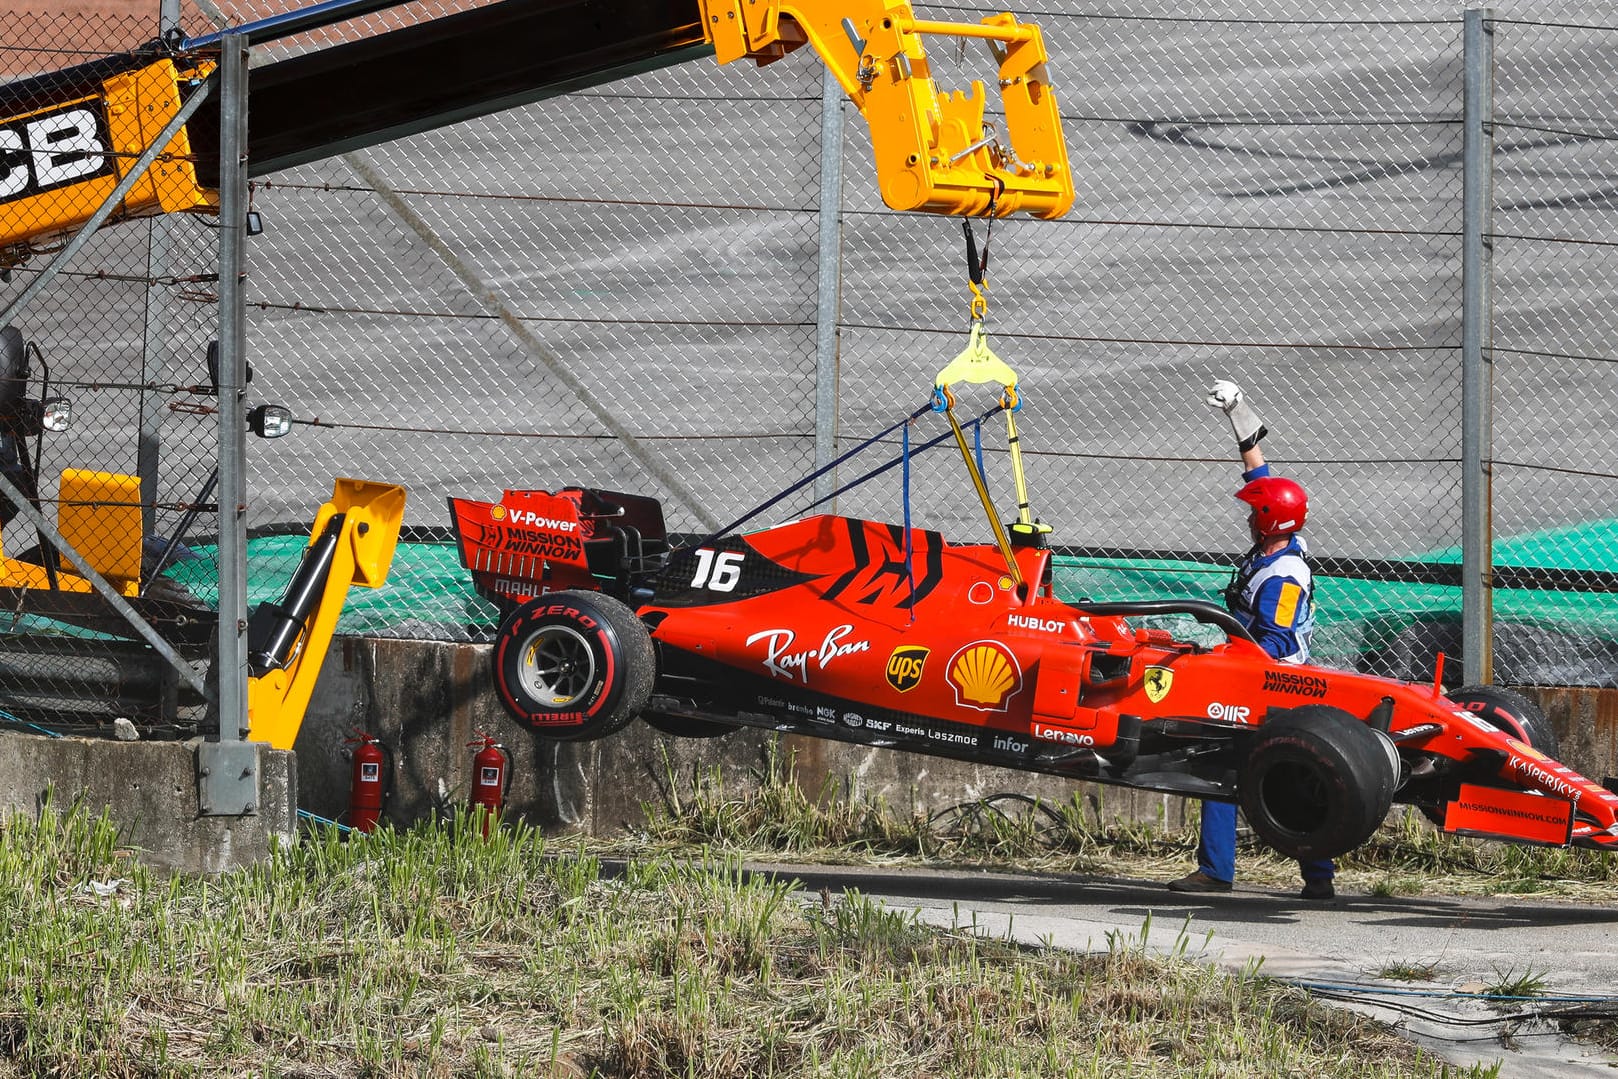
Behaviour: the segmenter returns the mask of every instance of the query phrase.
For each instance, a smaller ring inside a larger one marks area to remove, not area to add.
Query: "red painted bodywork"
[[[659,687],[688,673],[726,702],[726,719],[1002,764],[1011,752],[1031,770],[1074,774],[1059,752],[1090,753],[1102,761],[1137,716],[1149,741],[1257,728],[1271,712],[1325,703],[1365,720],[1380,712],[1406,766],[1418,768],[1421,760],[1490,761],[1493,784],[1567,801],[1574,806],[1573,843],[1618,850],[1618,796],[1484,722],[1429,686],[1316,666],[1282,664],[1239,636],[1208,648],[1060,601],[1050,592],[1050,552],[1029,546],[1014,550],[1026,586],[1016,587],[996,546],[948,544],[938,533],[834,516],[820,516],[667,554],[650,593],[631,600],[659,648]],[[451,499],[464,559],[481,592],[507,607],[549,590],[601,586],[583,554],[587,543],[606,543],[612,520],[588,512],[588,492],[572,489],[556,493],[508,491],[500,504]],[[1153,776],[1114,772],[1087,778],[1189,794],[1196,790]]]

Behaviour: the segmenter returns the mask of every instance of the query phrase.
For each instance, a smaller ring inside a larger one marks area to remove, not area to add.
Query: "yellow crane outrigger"
[[[279,604],[261,603],[250,616],[248,630],[248,739],[288,750],[292,748],[350,587],[380,588],[387,579],[402,521],[407,491],[397,485],[342,478],[335,480],[332,499],[321,506],[311,528],[309,545]]]

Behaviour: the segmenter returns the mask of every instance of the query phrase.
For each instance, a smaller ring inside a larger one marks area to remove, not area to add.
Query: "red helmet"
[[[1290,534],[1302,529],[1308,512],[1307,494],[1298,483],[1282,477],[1263,477],[1249,482],[1234,495],[1252,507],[1251,525],[1255,539],[1263,539]]]

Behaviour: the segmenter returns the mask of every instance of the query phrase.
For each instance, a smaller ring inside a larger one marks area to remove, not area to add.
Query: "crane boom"
[[[701,56],[769,63],[807,43],[815,49],[870,125],[881,197],[893,209],[949,214],[1062,216],[1075,194],[1040,30],[1003,13],[964,25],[920,20],[904,0],[501,0],[492,4],[263,65],[252,72],[248,171],[257,175]],[[156,42],[136,50],[0,86],[0,267],[17,264],[37,248],[82,226],[214,65],[207,46],[174,49]],[[217,211],[217,105],[209,100],[117,207],[113,220],[178,211]],[[984,116],[988,97],[980,80],[963,90],[939,90],[923,43],[926,36],[981,41],[996,64],[1004,131]],[[251,40],[308,29],[303,21],[270,20]],[[328,5],[331,19],[350,17],[347,4]]]

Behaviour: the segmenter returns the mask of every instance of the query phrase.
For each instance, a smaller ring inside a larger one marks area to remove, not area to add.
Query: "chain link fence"
[[[406,533],[387,589],[352,597],[345,630],[466,641],[490,632],[494,610],[473,596],[445,535],[447,495],[493,498],[505,487],[597,486],[659,496],[672,530],[701,534],[733,520],[817,467],[816,432],[834,424],[841,452],[925,403],[935,375],[966,343],[969,298],[960,221],[889,212],[879,203],[866,128],[846,101],[828,124],[820,63],[806,49],[763,69],[697,60],[260,177],[251,197],[267,228],[249,243],[250,399],[287,405],[297,421],[289,438],[249,444],[250,598],[275,598],[336,475],[396,482],[410,489]],[[1230,432],[1201,399],[1214,376],[1242,382],[1272,430],[1266,453],[1311,493],[1310,543],[1320,566],[1318,659],[1400,677],[1430,677],[1433,651],[1460,652],[1463,49],[1459,6],[1413,2],[1348,13],[1321,3],[1216,3],[1192,11],[1123,4],[1082,12],[1051,1],[1015,9],[1044,29],[1079,194],[1064,220],[973,223],[988,252],[991,344],[1022,376],[1021,430],[1035,509],[1062,553],[1057,590],[1068,598],[1216,597],[1245,541]],[[1617,552],[1611,275],[1618,27],[1600,10],[1515,3],[1494,8],[1492,461],[1497,681],[1611,686],[1618,678]],[[103,229],[16,322],[75,399],[75,426],[45,441],[43,505],[63,465],[143,476],[147,546],[185,545],[160,576],[199,612],[213,602],[215,516],[206,491],[217,453],[204,358],[213,323],[214,233],[206,216],[171,215]],[[837,512],[917,523],[963,541],[989,538],[961,464],[947,443],[837,495]],[[258,49],[254,65],[465,8],[424,3]],[[288,10],[255,4],[182,9],[188,35]],[[941,87],[991,75],[977,49],[930,52]],[[982,429],[987,473],[1003,510],[1014,504],[999,420]],[[3,661],[72,629],[26,615],[8,627]],[[837,330],[835,414],[817,410],[820,329]],[[59,68],[73,59],[17,45],[6,54],[10,78]],[[836,471],[845,486],[899,454],[898,433]],[[156,17],[100,31],[91,54],[155,37]],[[8,40],[46,45],[61,35],[18,18]],[[964,5],[921,5],[924,16],[971,22],[985,12]],[[909,432],[913,449],[946,430],[927,414]],[[804,512],[808,488],[752,525]],[[823,197],[828,154],[842,162],[842,184]],[[13,522],[4,532],[8,555],[34,542]],[[39,255],[12,273],[13,295],[46,260]],[[836,217],[841,242],[821,246],[822,214]],[[836,297],[818,286],[828,264],[841,278]]]
[[[1614,646],[1614,570],[1618,570],[1618,453],[1612,434],[1618,414],[1618,344],[1613,331],[1618,315],[1618,106],[1608,72],[1618,60],[1618,33],[1609,12],[1524,5],[1501,9],[1496,33],[1494,198],[1494,526],[1497,569],[1496,614],[1526,628],[1519,636],[1525,665],[1539,667],[1542,682],[1593,680],[1609,686],[1618,682],[1618,650]],[[1515,629],[1503,629],[1496,641],[1509,641]]]
[[[103,57],[136,49],[156,37],[156,18],[67,17],[13,12],[4,17],[0,96],[0,305],[15,336],[0,345],[0,469],[9,489],[0,500],[4,562],[0,570],[0,710],[44,721],[72,724],[84,700],[111,714],[175,717],[178,708],[200,704],[194,669],[187,678],[138,635],[132,613],[158,643],[203,664],[215,614],[161,569],[191,555],[183,545],[167,546],[184,521],[199,535],[218,531],[212,510],[198,514],[217,455],[217,431],[205,355],[216,321],[216,232],[207,216],[156,213],[162,201],[197,189],[175,171],[190,164],[189,149],[177,142],[118,206],[111,221],[74,251],[75,228],[98,209],[163,127],[158,86],[190,88],[188,76],[146,67],[157,55],[108,66]],[[63,403],[72,411],[65,431],[42,421]],[[126,607],[98,597],[94,577]]]

